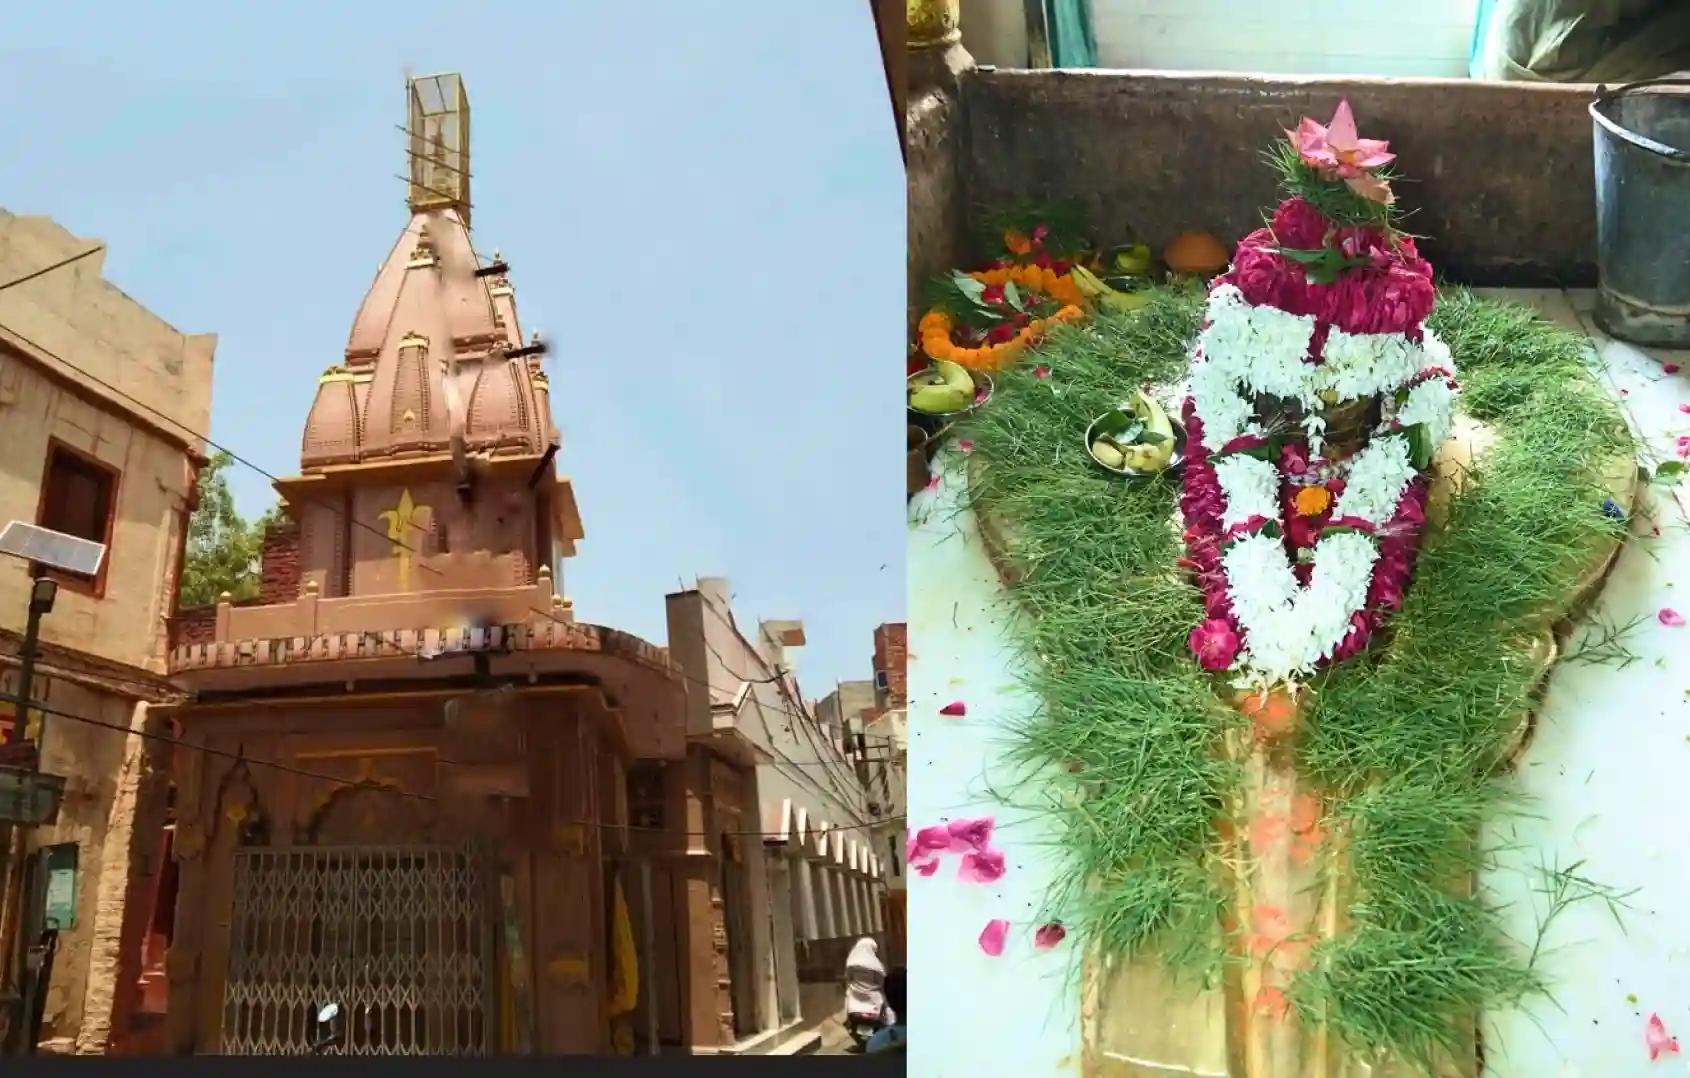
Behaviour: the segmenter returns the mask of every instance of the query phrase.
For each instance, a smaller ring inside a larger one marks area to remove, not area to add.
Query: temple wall
[[[1274,136],[1306,114],[1324,120],[1340,95],[1350,99],[1364,134],[1386,138],[1408,167],[1410,181],[1397,184],[1410,232],[1427,237],[1420,249],[1449,279],[1481,285],[1582,285],[1594,281],[1596,247],[1589,87],[1420,79],[1255,77],[1152,72],[972,70],[961,75],[960,154],[955,189],[946,194],[911,161],[912,267],[929,223],[915,224],[917,212],[934,221],[1016,199],[1079,199],[1099,236],[1112,243],[1136,234],[1158,248],[1180,231],[1209,230],[1228,246],[1261,223],[1261,207],[1275,202],[1275,178],[1259,158]],[[935,258],[943,246],[933,239],[923,247],[923,258]]]

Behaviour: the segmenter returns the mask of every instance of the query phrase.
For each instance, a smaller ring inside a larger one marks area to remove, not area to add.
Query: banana
[[[1135,292],[1125,293],[1110,288],[1108,294],[1101,298],[1103,305],[1110,310],[1121,313],[1127,313],[1139,310],[1148,305],[1150,301],[1148,293],[1142,292]]]
[[[965,367],[947,360],[937,360],[934,367],[942,377],[944,385],[964,393],[971,399],[976,389],[973,377]]]
[[[972,400],[972,389],[965,391],[949,385],[932,385],[920,388],[910,394],[910,406],[917,411],[931,415],[945,415],[963,410]]]
[[[1100,438],[1092,444],[1091,449],[1094,456],[1106,467],[1119,470],[1125,465],[1125,456],[1121,449],[1108,440]]]
[[[1083,295],[1090,299],[1096,300],[1113,291],[1098,278],[1091,270],[1084,266],[1076,263],[1070,269],[1071,276],[1076,286]]]
[[[1172,425],[1164,409],[1154,398],[1140,390],[1136,392],[1137,400],[1136,412],[1146,423],[1148,430],[1161,437],[1157,441],[1133,446],[1128,452],[1129,465],[1140,471],[1162,471],[1171,460],[1174,447],[1174,439]]]
[[[1141,309],[1149,303],[1148,293],[1129,293],[1116,290],[1097,277],[1091,270],[1081,265],[1075,264],[1070,271],[1077,288],[1092,303],[1112,311],[1124,313]]]

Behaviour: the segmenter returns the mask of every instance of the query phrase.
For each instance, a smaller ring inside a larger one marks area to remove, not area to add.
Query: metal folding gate
[[[252,848],[235,852],[234,901],[220,1043],[225,1054],[305,1054],[311,1050],[318,1008],[338,1002],[345,1029],[340,1052],[365,1055],[483,1054],[493,1050],[496,995],[490,890],[485,858],[473,849],[395,846]]]

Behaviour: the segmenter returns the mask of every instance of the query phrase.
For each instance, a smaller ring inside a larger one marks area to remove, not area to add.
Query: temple
[[[219,603],[212,623],[178,637],[169,666],[194,700],[169,711],[182,742],[173,767],[174,938],[169,941],[166,1051],[281,1054],[308,1050],[318,1007],[340,1003],[348,1051],[392,1053],[607,1052],[630,1042],[635,959],[620,865],[630,847],[626,776],[632,766],[683,759],[685,678],[664,649],[625,633],[579,621],[560,589],[562,563],[584,534],[569,480],[556,472],[559,445],[538,343],[525,344],[508,268],[476,254],[469,226],[468,101],[457,75],[410,79],[410,216],[358,308],[342,357],[321,375],[303,433],[299,474],[275,484],[288,512],[266,545],[264,593],[256,604]]]

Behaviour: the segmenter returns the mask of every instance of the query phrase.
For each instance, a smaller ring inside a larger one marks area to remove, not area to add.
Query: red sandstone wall
[[[874,635],[874,667],[877,674],[882,672],[886,674],[887,690],[879,703],[882,709],[899,709],[907,706],[907,625],[903,623],[887,623],[876,628]]]
[[[261,559],[261,579],[258,603],[268,605],[291,602],[298,597],[300,588],[300,529],[291,518],[285,516],[267,530],[264,540]]]

